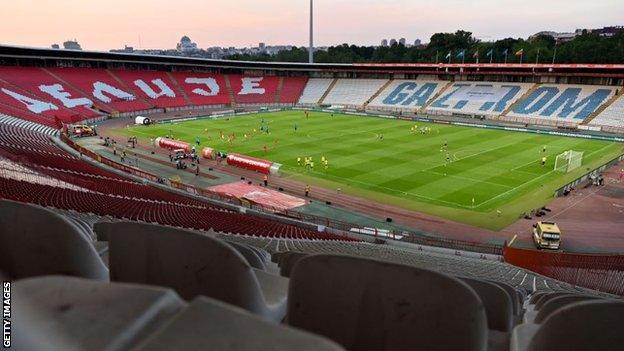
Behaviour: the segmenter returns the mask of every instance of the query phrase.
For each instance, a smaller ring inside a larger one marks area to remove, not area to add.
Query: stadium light
[[[313,49],[314,51],[313,42],[313,0],[310,0],[310,19],[309,40],[309,63],[313,63]]]

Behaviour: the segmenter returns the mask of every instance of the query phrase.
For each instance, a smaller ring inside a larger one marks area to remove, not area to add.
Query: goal
[[[583,153],[578,151],[569,150],[557,155],[555,162],[555,166],[554,170],[557,171],[566,173],[578,168],[582,165]]]

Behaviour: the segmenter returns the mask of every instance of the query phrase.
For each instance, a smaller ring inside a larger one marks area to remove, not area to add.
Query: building
[[[421,40],[419,39],[415,39],[414,44],[414,46],[421,46],[422,44]]]
[[[183,36],[178,44],[177,44],[176,48],[179,52],[184,53],[192,53],[198,50],[197,45],[196,43],[192,42],[190,38],[187,36]]]
[[[404,38],[400,38],[399,40],[399,44],[405,46],[406,44],[406,39]]]
[[[60,49],[60,48],[59,44],[55,44],[57,43],[51,45],[52,50],[53,49]]]
[[[387,47],[388,45],[388,41],[387,39],[383,39],[381,42],[381,46],[383,47]]]
[[[624,26],[610,26],[608,27],[604,27],[599,29],[595,29],[589,30],[593,33],[596,33],[603,37],[611,37],[622,31],[624,31]]]
[[[396,45],[397,43],[396,39],[391,39],[390,42],[390,46]]]
[[[80,45],[77,41],[76,39],[72,40],[69,40],[64,42],[63,45],[64,49],[69,50],[82,50],[82,49]]]

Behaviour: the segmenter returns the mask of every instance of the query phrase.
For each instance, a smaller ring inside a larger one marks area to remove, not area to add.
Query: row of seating
[[[231,87],[235,103],[268,104],[274,103],[293,104],[297,102],[306,83],[307,77],[291,77],[226,75],[213,73],[185,72],[143,71],[114,69],[68,68],[53,67],[49,68],[0,66],[0,112],[50,126],[58,126],[59,122],[73,123],[94,118],[106,112],[118,111],[122,112],[141,111],[156,108],[178,107],[197,105],[201,106],[231,104],[227,89]]]
[[[0,237],[5,244],[0,249],[0,269],[14,280],[15,306],[21,311],[15,321],[16,349],[162,349],[177,348],[176,341],[188,346],[218,349],[279,349],[315,347],[319,350],[413,350],[616,350],[624,340],[624,303],[619,299],[567,293],[533,293],[527,303],[525,291],[503,283],[472,277],[460,257],[456,267],[463,275],[450,275],[435,271],[435,265],[424,268],[343,254],[315,254],[283,253],[269,257],[282,265],[291,265],[288,278],[278,276],[266,252],[231,240],[217,239],[223,235],[212,232],[202,234],[154,225],[126,222],[101,222],[94,225],[98,241],[108,245],[109,272],[89,240],[67,219],[46,209],[0,201]],[[24,224],[19,220],[26,217],[34,219]],[[360,245],[352,243],[334,243],[346,246]],[[410,255],[429,255],[421,251]],[[30,333],[18,333],[22,328]]]
[[[357,108],[365,107],[372,110],[399,112],[421,112],[433,115],[472,115],[498,118],[503,114],[503,119],[520,123],[537,123],[541,124],[575,126],[594,115],[618,91],[619,87],[557,84],[543,84],[504,82],[481,82],[459,81],[448,85],[448,81],[425,79],[408,80],[400,79],[389,81],[382,79],[338,79],[332,87],[332,79],[318,79],[314,78],[309,80],[298,102],[303,105],[318,104],[324,95],[322,103]],[[592,124],[609,127],[620,126],[619,104],[624,104],[620,98],[593,120]]]

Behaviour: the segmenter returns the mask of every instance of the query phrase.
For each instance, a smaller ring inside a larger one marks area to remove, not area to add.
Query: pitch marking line
[[[492,201],[493,200],[505,195],[515,190],[532,183],[556,171],[554,169],[540,176],[522,184],[507,191],[489,199],[475,206],[475,208],[481,207],[483,205]],[[602,151],[607,148],[611,146],[611,144],[608,144],[602,148],[593,152],[589,153],[585,158],[587,158],[597,153]],[[532,161],[530,162],[534,162],[536,161]],[[523,166],[518,167],[519,168]]]

